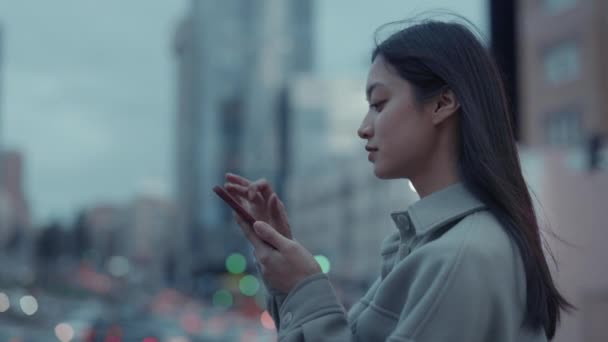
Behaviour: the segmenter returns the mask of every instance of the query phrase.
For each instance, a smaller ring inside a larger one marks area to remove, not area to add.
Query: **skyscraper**
[[[175,35],[174,48],[177,60],[177,89],[176,93],[177,111],[175,119],[175,182],[174,186],[177,208],[177,228],[174,235],[173,247],[177,256],[180,260],[177,266],[176,275],[176,282],[182,286],[187,287],[191,279],[191,270],[193,262],[193,254],[200,227],[197,217],[200,206],[200,198],[198,180],[200,155],[198,151],[197,137],[199,130],[199,114],[197,110],[197,95],[199,91],[198,71],[199,67],[193,24],[194,17],[190,12],[179,24]]]
[[[253,41],[254,47],[251,60],[252,72],[246,99],[246,110],[243,143],[243,159],[245,173],[252,178],[266,178],[273,184],[281,197],[286,171],[286,157],[288,140],[287,136],[289,120],[286,96],[290,82],[300,74],[311,72],[314,64],[313,57],[313,1],[283,0],[258,1]]]
[[[3,144],[3,140],[2,129],[3,128],[2,121],[2,113],[3,93],[3,81],[2,83],[3,77],[2,69],[3,61],[3,57],[4,53],[3,49],[4,45],[3,34],[2,26],[0,24],[0,152],[2,151],[3,147],[2,142]],[[0,167],[0,179],[2,178],[1,176],[2,168]],[[2,183],[0,183],[0,189],[2,189]],[[1,165],[1,159],[0,161],[0,165]]]
[[[4,164],[3,157],[3,136],[2,132],[3,128],[2,119],[3,89],[2,84],[3,76],[2,72],[3,58],[3,45],[4,47],[2,26],[0,26],[0,231],[7,229],[3,226],[6,225],[6,216],[8,216],[8,196],[5,192],[4,184],[3,182],[4,178],[3,173]]]
[[[223,268],[225,257],[232,252],[245,250],[247,245],[240,231],[234,226],[230,212],[211,190],[214,185],[224,183],[223,174],[228,171],[242,173],[251,178],[265,177],[272,181],[276,180],[281,160],[277,156],[277,149],[280,145],[278,127],[280,95],[285,86],[287,77],[296,71],[307,71],[312,67],[311,32],[311,1],[253,0],[229,0],[221,2],[192,1],[187,15],[176,32],[174,48],[178,66],[178,82],[176,132],[176,191],[180,238],[186,247],[180,258],[191,265],[180,272],[187,278],[187,272],[219,272]]]

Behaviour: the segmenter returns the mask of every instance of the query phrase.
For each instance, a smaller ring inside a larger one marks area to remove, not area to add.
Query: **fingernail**
[[[257,234],[262,234],[264,230],[263,225],[261,223],[255,222],[253,226],[254,229]]]

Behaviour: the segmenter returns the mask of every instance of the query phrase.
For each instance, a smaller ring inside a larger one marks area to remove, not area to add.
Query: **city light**
[[[329,272],[331,267],[330,262],[328,258],[322,255],[316,255],[315,258],[316,260],[319,264],[321,268],[323,273],[327,273]]]
[[[189,341],[191,340],[186,337],[181,336],[177,337],[172,337],[167,340],[167,342],[191,342]]]
[[[121,342],[122,340],[123,331],[121,327],[117,325],[112,325],[109,329],[106,336],[106,340],[103,342]]]
[[[5,293],[1,292],[0,293],[0,312],[6,312],[10,307],[10,301],[8,297]]]
[[[58,339],[62,342],[70,342],[74,337],[74,331],[72,327],[69,324],[65,323],[59,323],[55,328],[55,333]]]
[[[128,274],[130,269],[129,262],[124,256],[112,256],[108,263],[108,270],[113,276],[118,277],[122,277]]]
[[[240,280],[239,285],[240,292],[247,296],[255,296],[259,289],[260,285],[258,279],[251,275],[246,275]]]
[[[187,332],[191,334],[197,333],[201,331],[203,327],[203,323],[201,318],[194,312],[188,312],[183,314],[180,318],[180,323],[182,328]]]
[[[244,272],[246,268],[246,260],[244,256],[242,254],[238,253],[232,253],[226,260],[226,267],[229,272],[233,274],[240,274]]]
[[[231,293],[225,290],[219,290],[214,294],[213,299],[213,305],[217,307],[228,308],[233,305],[233,297]]]
[[[270,330],[276,330],[273,319],[272,318],[268,312],[269,311],[264,311],[261,315],[260,321],[264,328]]]
[[[32,296],[28,295],[24,296],[20,299],[20,305],[22,310],[26,315],[30,315],[30,316],[36,313],[38,309],[38,303],[36,299]]]

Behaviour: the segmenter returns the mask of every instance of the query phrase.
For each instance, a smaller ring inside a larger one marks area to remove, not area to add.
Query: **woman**
[[[251,227],[237,216],[237,221],[254,246],[261,273],[269,291],[268,309],[275,321],[281,341],[398,341],[417,342],[458,341],[527,342],[546,341],[554,336],[561,310],[570,306],[556,289],[541,247],[539,228],[529,193],[522,175],[503,87],[493,60],[474,34],[463,24],[429,20],[406,28],[393,34],[374,48],[367,84],[368,111],[357,134],[364,140],[377,177],[383,179],[408,178],[422,198],[405,211],[391,214],[398,230],[383,241],[381,273],[363,298],[345,313],[327,277],[309,252],[292,238],[285,209],[265,180],[254,182],[228,173],[226,188],[248,206],[258,221]]]

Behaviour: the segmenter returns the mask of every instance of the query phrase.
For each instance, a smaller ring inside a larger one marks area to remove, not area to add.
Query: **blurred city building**
[[[3,98],[3,72],[3,35],[2,26],[0,26],[0,231],[4,231],[8,224],[7,220],[9,213],[9,204],[8,195],[4,189],[3,164],[1,155],[3,150],[3,122],[2,118]]]
[[[173,281],[172,276],[175,269],[175,255],[180,247],[174,235],[175,221],[175,212],[173,203],[167,199],[157,195],[147,194],[142,194],[135,199],[128,210],[128,231],[122,236],[128,246],[124,254],[132,264],[129,268],[141,285],[154,289],[160,289]]]
[[[1,24],[0,25],[0,151],[2,148],[2,144],[3,140],[2,129],[3,125],[2,124],[2,115],[3,93],[3,65],[4,47],[3,30]]]
[[[177,274],[178,282],[190,289],[206,291],[207,282],[197,282],[192,276],[225,272],[225,257],[232,252],[247,252],[248,245],[233,221],[231,212],[211,190],[214,185],[224,183],[224,172],[238,172],[250,178],[267,178],[281,191],[285,176],[283,154],[279,153],[285,137],[281,132],[285,124],[282,102],[287,81],[294,72],[310,71],[312,64],[312,1],[242,0],[231,0],[218,3],[192,0],[188,13],[178,26],[174,41],[178,74],[176,130],[176,165],[177,233],[181,244]]]
[[[147,290],[154,291],[166,286],[172,286],[175,280],[175,256],[180,246],[174,229],[176,225],[175,210],[174,203],[162,195],[149,193],[142,193],[126,205],[99,205],[85,211],[82,227],[86,232],[75,232],[75,242],[78,248],[87,247],[83,257],[94,264],[95,270],[120,278],[128,280],[131,284]]]
[[[226,254],[224,242],[226,229],[226,211],[222,203],[213,197],[212,187],[218,183],[223,184],[223,174],[226,170],[226,163],[230,163],[233,169],[239,170],[239,152],[236,148],[239,136],[239,127],[227,125],[228,120],[238,124],[242,119],[242,106],[244,95],[244,85],[248,76],[246,68],[246,58],[251,55],[246,33],[251,32],[253,25],[248,15],[250,3],[246,1],[226,1],[219,5],[201,1],[192,1],[188,13],[179,26],[176,34],[174,47],[178,62],[178,107],[176,125],[176,190],[178,221],[178,231],[184,244],[179,257],[178,279],[187,289],[193,286],[193,273],[199,270],[204,273],[218,270]]]
[[[0,152],[0,173],[2,180],[3,187],[0,192],[0,209],[2,216],[0,219],[0,242],[3,247],[18,244],[20,240],[28,234],[30,223],[30,216],[28,203],[25,196],[23,183],[24,167],[22,154],[16,151],[6,151]]]
[[[286,158],[289,147],[288,112],[286,106],[286,89],[294,78],[303,73],[312,72],[314,47],[313,40],[313,0],[261,0],[256,3],[254,15],[258,20],[250,38],[253,48],[249,66],[252,74],[248,81],[245,103],[244,134],[242,141],[243,161],[243,172],[252,179],[266,178],[273,184],[280,197],[283,193],[283,186],[287,172],[286,167]]]
[[[608,151],[605,142],[608,131],[608,45],[608,2],[601,0],[544,0],[540,1],[519,1],[516,13],[518,53],[520,114],[521,120],[522,161],[539,202],[539,216],[546,231],[546,238],[557,262],[555,276],[559,287],[578,310],[564,316],[555,341],[608,341],[608,327],[605,320],[608,313],[608,278],[603,261],[608,257],[605,246],[608,241],[604,212],[608,201]]]
[[[87,210],[84,219],[84,226],[90,239],[91,244],[86,252],[86,258],[91,261],[98,270],[105,270],[107,264],[113,255],[127,255],[129,246],[127,238],[128,218],[128,213],[126,208],[116,205],[104,204],[100,204]]]
[[[521,1],[520,15],[521,81],[521,110],[525,113],[523,139],[527,145],[569,147],[584,147],[597,137],[604,137],[608,132],[608,99],[605,95],[608,91],[608,68],[606,64],[608,57],[608,2],[601,0],[576,1],[572,0],[545,0],[540,2]]]

